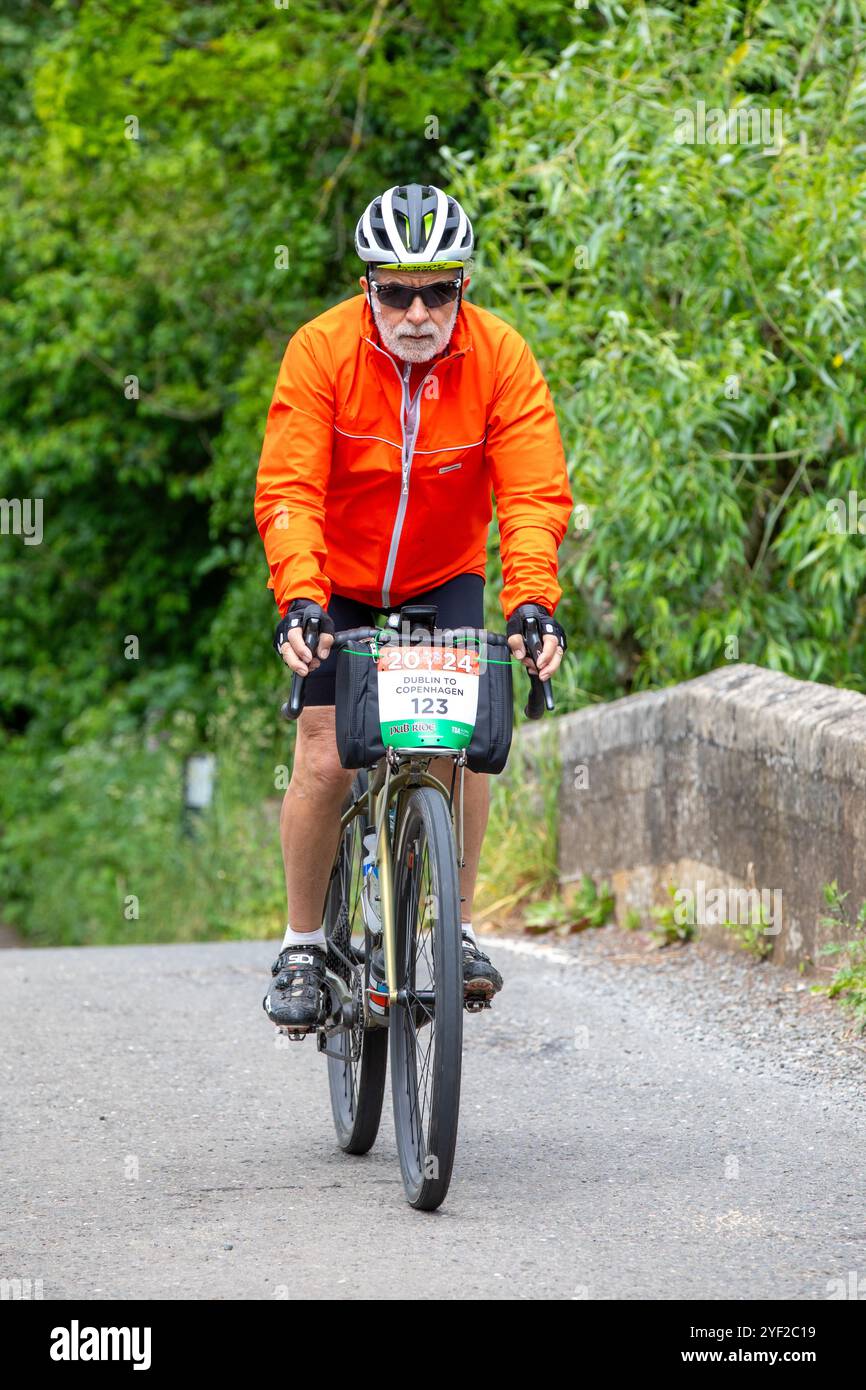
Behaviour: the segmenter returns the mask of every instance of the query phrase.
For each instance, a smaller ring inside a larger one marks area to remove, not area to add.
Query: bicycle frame
[[[405,787],[426,786],[438,788],[447,799],[453,816],[453,800],[457,769],[460,768],[460,810],[458,840],[458,866],[464,865],[463,813],[466,758],[465,750],[432,749],[421,752],[416,749],[389,748],[375,766],[375,773],[364,796],[358,799],[344,814],[341,821],[341,834],[366,807],[368,822],[375,825],[381,914],[386,980],[390,1004],[398,1004],[393,859],[389,812],[391,804]],[[420,766],[433,758],[451,755],[454,763],[450,792],[444,783]],[[364,999],[365,1017],[368,1011],[368,1000]]]

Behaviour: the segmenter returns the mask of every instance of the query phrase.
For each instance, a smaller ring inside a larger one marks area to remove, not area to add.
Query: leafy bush
[[[451,149],[452,186],[480,216],[479,299],[515,323],[537,350],[554,392],[568,452],[577,506],[574,525],[561,550],[564,622],[572,637],[562,686],[605,696],[690,678],[728,659],[749,660],[796,675],[866,689],[866,549],[860,532],[832,530],[828,503],[858,489],[866,531],[866,405],[861,387],[865,291],[861,229],[866,198],[861,155],[866,104],[862,9],[856,4],[837,3],[831,17],[800,0],[748,7],[704,0],[688,6],[599,3],[579,11],[574,38],[552,66],[530,56],[494,67],[487,82],[500,110],[488,148]],[[683,112],[695,114],[701,101],[709,109],[782,115],[782,139],[768,144],[679,143]]]

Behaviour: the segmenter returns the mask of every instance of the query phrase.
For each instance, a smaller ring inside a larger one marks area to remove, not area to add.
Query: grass
[[[555,931],[566,934],[604,925],[613,917],[614,900],[609,883],[595,884],[590,875],[584,875],[575,893],[562,894],[558,870],[560,759],[556,730],[552,724],[546,727],[532,765],[521,743],[513,743],[506,773],[491,779],[491,808],[476,888],[473,919],[540,933]]]
[[[5,828],[0,845],[0,890],[6,920],[33,945],[92,945],[276,936],[284,924],[284,893],[278,834],[277,767],[292,763],[285,736],[278,732],[273,712],[235,686],[228,690],[204,741],[190,717],[177,714],[167,726],[150,732],[119,727],[75,729],[72,743],[53,758],[46,774],[41,766],[4,767]],[[193,821],[184,820],[183,773],[186,757],[204,744],[219,751],[214,804]]]
[[[559,891],[558,858],[559,819],[558,801],[561,767],[556,731],[552,724],[546,729],[538,764],[545,772],[541,778],[531,769],[524,749],[517,739],[512,746],[506,771],[491,780],[490,816],[482,852],[473,910],[473,922],[522,923],[528,899],[549,898]]]
[[[830,943],[822,947],[819,954],[829,956],[841,956],[843,960],[829,985],[812,987],[813,993],[821,993],[837,1000],[852,1013],[859,1032],[866,1032],[866,900],[861,904],[855,919],[851,920],[845,905],[850,893],[840,893],[838,882],[834,881],[824,885],[823,891],[829,914],[820,919],[821,925],[846,932],[849,940],[839,943]]]

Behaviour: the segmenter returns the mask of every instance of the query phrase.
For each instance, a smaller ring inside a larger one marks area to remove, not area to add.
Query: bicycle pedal
[[[464,996],[464,1006],[467,1011],[471,1013],[475,1013],[480,1012],[491,1007],[491,997],[475,993]]]
[[[284,1027],[277,1030],[282,1034],[288,1038],[291,1042],[301,1042],[305,1039],[309,1032],[316,1031],[313,1029],[292,1029]]]

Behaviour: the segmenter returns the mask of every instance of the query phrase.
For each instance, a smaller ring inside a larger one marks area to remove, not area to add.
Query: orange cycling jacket
[[[383,347],[366,297],[361,293],[333,307],[299,329],[287,345],[269,412],[257,479],[255,513],[280,614],[299,596],[327,605],[332,590],[378,608],[395,607],[466,571],[485,575],[492,488],[497,503],[503,576],[500,600],[506,620],[521,603],[540,603],[553,613],[563,593],[557,581],[558,552],[573,506],[563,449],[550,393],[533,355],[520,335],[497,316],[463,300],[445,353],[421,365],[402,363]]]

